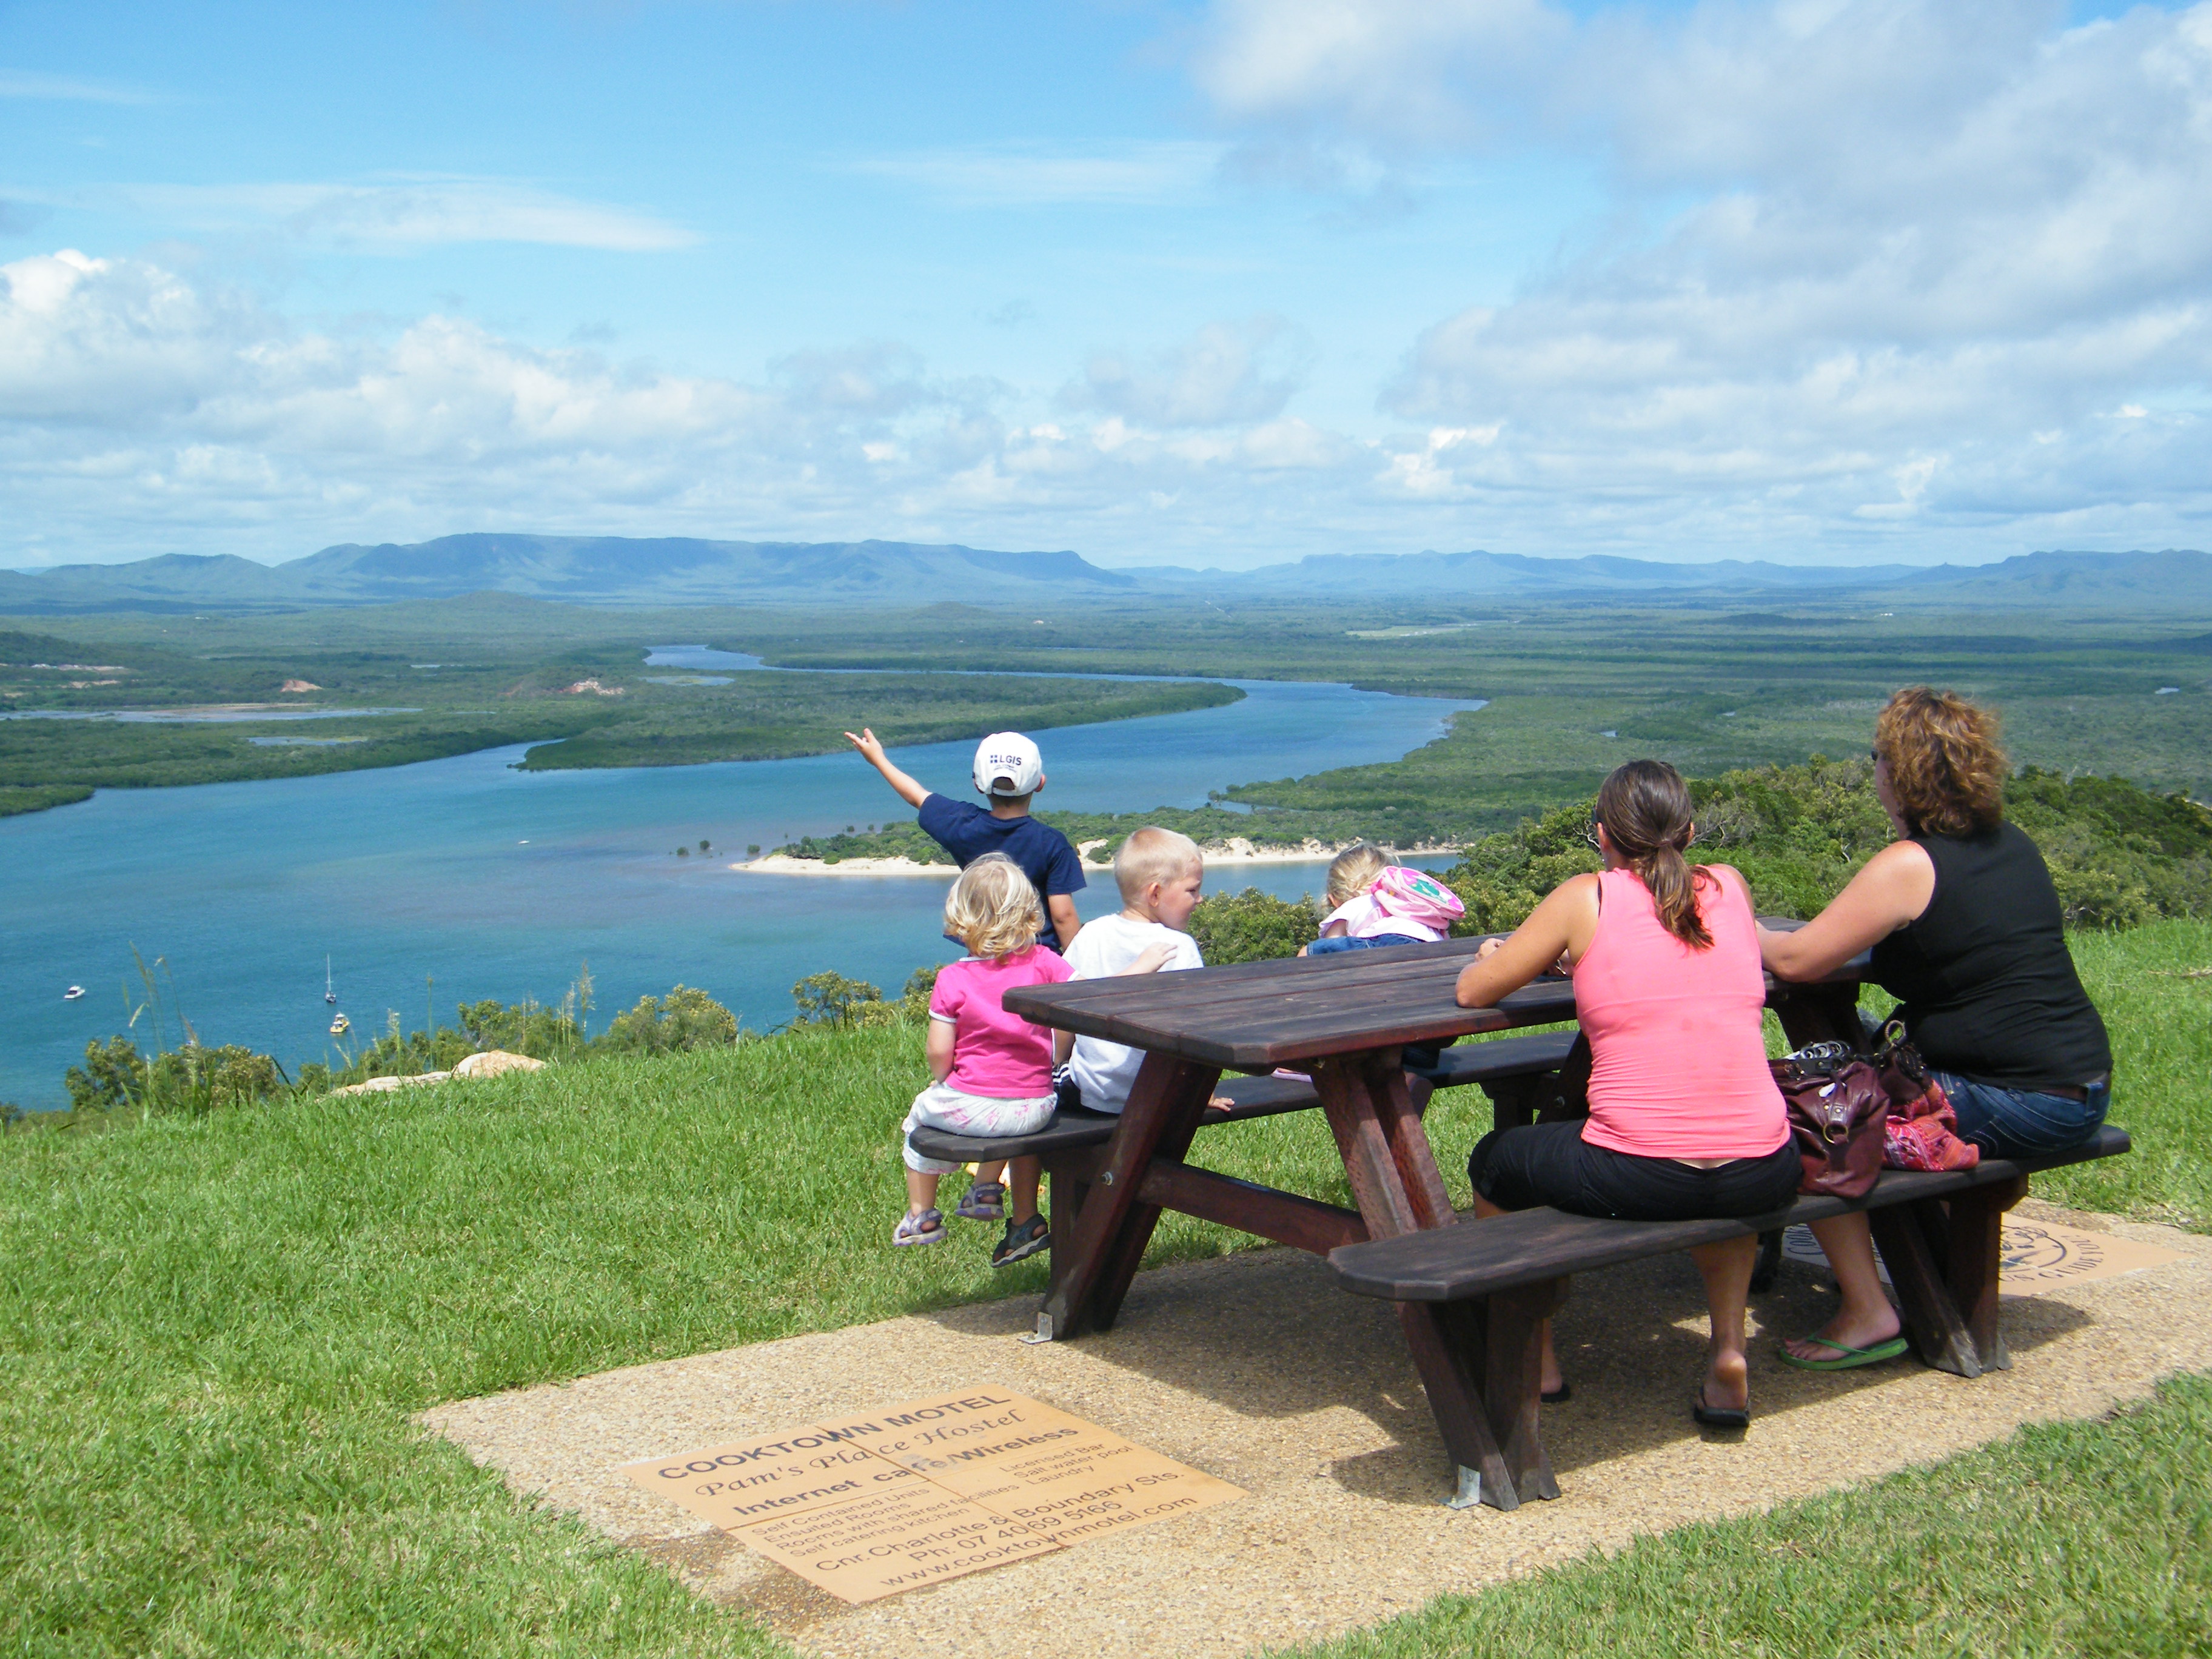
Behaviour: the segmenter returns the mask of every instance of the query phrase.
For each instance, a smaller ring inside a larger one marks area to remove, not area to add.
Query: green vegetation
[[[75,642],[41,634],[0,633],[0,693],[12,710],[51,710],[88,718],[0,720],[0,816],[81,801],[95,787],[136,787],[291,776],[404,764],[506,745],[534,744],[520,763],[526,770],[666,765],[821,754],[843,746],[842,730],[865,720],[890,743],[920,744],[1220,706],[1244,695],[1221,684],[873,674],[762,673],[702,676],[647,668],[638,641],[653,634],[629,620],[622,638],[478,637],[466,630],[470,606],[459,603],[441,625],[424,617],[418,632],[373,649],[356,644],[355,620],[326,613],[229,623],[199,640],[184,620],[137,623],[137,638]],[[100,718],[127,710],[223,712],[233,718],[161,724]],[[250,718],[314,711],[318,718]]]
[[[1401,846],[1455,844],[1589,793],[1619,760],[1654,752],[1699,775],[1863,751],[1879,700],[1901,683],[1927,679],[1994,702],[2005,712],[2014,761],[2071,777],[2087,771],[2212,799],[2212,686],[2203,617],[2063,618],[2039,614],[1886,612],[1855,600],[1715,613],[1710,595],[1682,606],[1239,604],[1233,612],[1187,602],[1085,607],[1021,621],[973,605],[813,613],[776,609],[612,612],[483,593],[461,599],[255,617],[45,617],[0,641],[0,662],[78,664],[70,670],[0,669],[0,694],[18,708],[106,708],[280,700],[285,678],[301,678],[349,705],[420,708],[420,715],[224,731],[193,753],[176,728],[137,728],[100,759],[100,777],[69,771],[67,733],[52,747],[0,729],[0,791],[104,780],[145,783],[357,768],[506,743],[569,739],[530,763],[638,764],[817,751],[833,747],[859,694],[849,683],[807,692],[647,684],[635,650],[641,641],[684,639],[757,653],[781,667],[870,670],[917,719],[900,741],[1095,717],[1099,686],[991,686],[974,710],[944,702],[896,672],[951,669],[1338,680],[1404,694],[1492,698],[1438,743],[1399,762],[1296,780],[1249,781],[1224,792],[1254,814],[1206,813],[1176,827],[1208,838],[1243,833],[1269,842],[1375,837]],[[1062,824],[1075,838],[1114,840],[1151,814]],[[329,747],[254,748],[249,735],[362,738]],[[560,689],[591,678],[625,692],[616,700]],[[1121,685],[1104,695],[1149,698],[1176,689]],[[1121,713],[1158,712],[1165,706],[1131,701]]]
[[[1297,1650],[1303,1659],[1413,1659],[1416,1655],[1510,1653],[1540,1659],[1573,1656],[1872,1656],[1905,1653],[2083,1655],[2174,1659],[2212,1650],[2212,1377],[2185,1376],[2165,1384],[2154,1399],[2097,1423],[2033,1424],[1999,1443],[1875,1482],[1731,1522],[1698,1524],[1636,1540],[1613,1559],[1598,1555],[1474,1595],[1442,1596],[1417,1613],[1329,1644]]]
[[[2071,781],[2030,769],[2007,786],[2007,812],[2042,849],[2070,925],[2081,927],[2129,927],[2160,917],[2212,915],[2212,811],[2180,797],[2160,797],[2119,781],[2091,777]],[[1746,876],[1762,914],[1805,918],[1814,915],[1893,834],[1873,793],[1867,760],[1740,771],[1692,782],[1698,831],[1692,858],[1733,864]],[[1504,931],[1517,925],[1545,895],[1570,875],[1597,868],[1596,854],[1583,839],[1594,804],[1592,796],[1468,846],[1462,862],[1443,875],[1468,908],[1462,933]]]
[[[2201,615],[2068,617],[2010,612],[1922,613],[1851,599],[1717,612],[1709,594],[1677,608],[1653,605],[1239,604],[1232,612],[1194,604],[1043,615],[1045,625],[1010,629],[994,613],[965,605],[816,617],[797,613],[700,614],[694,623],[715,641],[793,666],[1025,668],[1327,680],[1413,695],[1492,698],[1492,708],[1458,719],[1452,737],[1402,763],[1233,788],[1230,797],[1254,805],[1340,816],[1397,805],[1399,844],[1499,829],[1594,787],[1620,760],[1653,752],[1697,775],[1865,751],[1878,702],[1901,684],[1929,681],[1995,702],[2004,711],[2014,761],[2070,775],[2088,771],[2212,799],[2212,667]],[[1360,636],[1396,626],[1437,630],[1383,639]],[[1364,820],[1324,838],[1346,839],[1367,827]]]

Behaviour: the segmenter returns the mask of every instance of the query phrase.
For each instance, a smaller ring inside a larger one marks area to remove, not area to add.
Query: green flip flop
[[[1883,1363],[1899,1357],[1908,1350],[1908,1341],[1902,1334],[1868,1348],[1856,1347],[1814,1334],[1802,1340],[1838,1351],[1836,1358],[1822,1359],[1803,1359],[1791,1353],[1786,1346],[1779,1346],[1778,1355],[1784,1363],[1800,1369],[1818,1371],[1837,1371]]]

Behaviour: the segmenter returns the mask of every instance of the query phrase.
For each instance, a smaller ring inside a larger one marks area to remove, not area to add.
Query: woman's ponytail
[[[1595,814],[1616,851],[1651,893],[1658,919],[1668,932],[1694,949],[1710,949],[1714,941],[1699,915],[1698,889],[1712,879],[1703,870],[1692,867],[1683,856],[1693,829],[1688,789],[1678,772],[1665,763],[1641,759],[1624,764],[1608,776],[1598,794]]]

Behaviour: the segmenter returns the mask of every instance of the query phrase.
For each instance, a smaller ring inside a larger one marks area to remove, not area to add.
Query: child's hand
[[[1126,972],[1131,975],[1158,972],[1174,955],[1176,947],[1173,944],[1163,942],[1148,946],[1132,963]]]
[[[843,733],[860,753],[872,763],[880,768],[885,764],[885,751],[881,743],[875,738],[871,729],[864,727],[859,735],[848,731]]]

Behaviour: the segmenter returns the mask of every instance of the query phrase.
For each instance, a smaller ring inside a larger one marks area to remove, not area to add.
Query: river
[[[705,988],[757,1030],[790,1018],[792,983],[823,968],[872,981],[895,996],[910,969],[956,954],[938,935],[945,883],[927,877],[775,877],[730,872],[746,849],[908,814],[857,755],[666,768],[524,773],[518,746],[403,767],[283,780],[100,793],[82,804],[0,821],[0,912],[9,918],[9,948],[0,961],[0,1097],[34,1109],[66,1104],[61,1074],[90,1041],[120,1031],[145,997],[131,951],[163,960],[162,995],[207,1043],[244,1043],[291,1064],[330,1057],[325,957],[356,1037],[380,1033],[393,1010],[410,1029],[477,999],[557,1000],[586,962],[595,987],[595,1030],[617,1010],[679,981]],[[1038,805],[1100,811],[1198,805],[1229,785],[1394,759],[1442,735],[1453,713],[1480,703],[1397,697],[1329,684],[1235,681],[1247,697],[1226,707],[1040,732],[1049,781]],[[931,786],[966,799],[972,743],[896,750],[898,763]],[[1208,890],[1254,885],[1290,897],[1317,887],[1319,866],[1224,866],[1209,875]],[[679,671],[742,672],[752,659],[665,648],[649,660]],[[1086,917],[1115,908],[1109,873],[1077,898]],[[133,1034],[149,1048],[149,1012]],[[161,1041],[180,1040],[172,1017]]]

